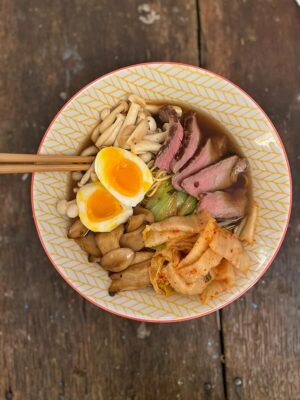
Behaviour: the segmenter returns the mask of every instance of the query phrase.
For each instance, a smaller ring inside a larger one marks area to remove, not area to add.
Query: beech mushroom
[[[119,145],[119,137],[122,133],[123,130],[129,125],[134,125],[136,122],[137,116],[139,111],[141,107],[139,104],[132,102],[129,107],[128,112],[126,116],[122,126],[119,134],[116,139],[114,143],[114,145],[118,147]]]
[[[126,233],[121,236],[120,243],[121,247],[131,248],[132,250],[137,251],[138,251],[145,247],[142,232],[144,229],[144,224],[137,229],[133,231]]]
[[[90,156],[95,155],[97,154],[99,150],[96,146],[92,145],[90,146],[89,146],[83,150],[80,154],[82,156]]]
[[[95,144],[99,148],[103,146],[111,146],[114,142],[119,133],[123,123],[126,117],[122,114],[118,114],[113,124],[110,126],[100,135]]]
[[[100,134],[100,122],[93,128],[90,139],[95,143],[97,140]]]
[[[159,110],[162,106],[163,105],[151,104],[146,104],[145,109],[151,113],[152,114],[158,114]]]
[[[132,94],[130,95],[129,95],[128,99],[131,103],[135,103],[140,105],[140,107],[144,108],[146,105],[146,103],[144,99],[137,95],[133,94]]]
[[[57,202],[57,210],[59,213],[60,214],[64,216],[68,216],[70,218],[76,218],[78,215],[78,208],[75,200],[69,201],[63,200],[61,200]]]
[[[153,155],[151,152],[145,152],[147,153],[143,153],[139,155],[140,158],[146,163],[148,163],[151,159],[152,161]]]
[[[98,178],[95,172],[91,172],[90,178],[92,182],[97,182],[98,180]]]
[[[106,270],[113,272],[117,272],[122,271],[128,267],[133,261],[135,257],[135,254],[133,250],[128,248],[118,248],[108,252],[102,257],[101,262],[100,261],[102,267]]]
[[[125,101],[121,101],[104,119],[99,125],[99,133],[101,133],[101,134],[109,127],[113,124],[115,120],[117,115],[128,110],[128,103]]]
[[[157,124],[155,120],[152,116],[148,116],[147,119],[148,125],[150,132],[152,132],[156,131],[157,128]]]
[[[112,250],[120,247],[119,241],[124,231],[124,225],[119,225],[119,226],[110,232],[97,233],[96,236],[96,242],[98,247],[103,255]]]
[[[175,110],[178,117],[180,118],[182,116],[183,112],[181,107],[180,106],[172,105],[172,106]]]
[[[73,239],[76,241],[76,242],[85,252],[94,257],[100,257],[101,255],[101,253],[96,243],[95,236],[95,234],[91,232],[89,232],[86,236]]]
[[[88,228],[83,225],[79,218],[70,226],[67,237],[73,239],[83,237],[89,232]]]
[[[150,113],[145,110],[142,110],[138,112],[137,121],[138,124],[141,120],[147,120],[147,117],[152,114],[150,114]]]
[[[94,161],[93,163],[89,168],[84,174],[81,179],[78,183],[78,186],[81,187],[85,185],[90,179],[92,172],[96,171],[94,169]]]
[[[100,126],[101,120],[103,121],[110,113],[111,111],[109,107],[105,107],[101,110],[100,111],[100,120],[93,129],[91,135],[91,140],[95,143],[97,140],[100,134]]]
[[[131,146],[131,148],[132,152],[136,154],[140,154],[148,152],[156,153],[160,150],[161,146],[161,144],[159,143],[157,143],[147,139],[143,139],[142,141],[136,144]]]
[[[127,144],[128,142],[129,136],[130,138],[133,132],[136,128],[135,125],[127,125],[124,129],[123,128],[117,138],[117,142],[119,147],[126,149],[130,148],[131,147]]]
[[[138,143],[144,138],[147,133],[148,129],[148,124],[146,120],[141,120],[132,132],[128,139],[127,140],[127,144],[130,146]]]
[[[111,110],[109,107],[106,107],[102,109],[100,113],[100,117],[102,121],[103,120],[110,114]]]
[[[155,143],[163,143],[165,140],[168,134],[167,130],[166,132],[162,132],[154,133],[147,134],[145,139]]]
[[[80,181],[83,175],[82,172],[78,171],[73,171],[75,172],[72,172],[71,176],[73,181],[77,182]]]
[[[110,276],[111,280],[111,284],[109,288],[109,294],[112,296],[121,291],[129,290],[133,290],[146,287],[150,284],[150,280],[148,271],[150,264],[150,260],[146,260],[146,261],[130,266],[125,270],[118,273],[115,273]]]

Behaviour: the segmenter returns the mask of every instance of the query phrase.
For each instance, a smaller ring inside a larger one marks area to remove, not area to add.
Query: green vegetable
[[[182,206],[179,211],[179,215],[181,216],[185,216],[190,214],[195,210],[198,200],[195,198],[191,196],[188,196],[186,200]]]
[[[170,192],[172,192],[173,194],[174,189],[172,185],[171,184],[170,180],[165,180],[167,181],[162,182],[157,191],[147,202],[146,208],[151,209],[163,198]]]
[[[176,207],[178,211],[182,206],[186,200],[188,196],[188,194],[184,192],[177,192],[177,196]]]
[[[151,209],[152,212],[156,221],[160,221],[169,217],[176,214],[177,209],[176,208],[176,192],[172,193],[168,192],[169,193],[165,193]]]
[[[170,179],[163,182],[159,187],[156,193],[149,199],[145,205],[147,209],[151,210],[153,214],[156,221],[160,221],[174,215],[180,215],[182,216],[190,214],[194,211],[198,200],[184,192],[175,190],[171,183]]]

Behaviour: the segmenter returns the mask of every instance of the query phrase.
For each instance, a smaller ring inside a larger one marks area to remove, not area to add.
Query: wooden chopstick
[[[89,169],[90,165],[88,164],[63,164],[59,165],[51,164],[45,165],[47,164],[0,164],[0,174],[28,173],[39,172],[63,171],[85,171]]]
[[[40,162],[60,164],[67,163],[78,163],[82,164],[87,163],[91,164],[96,156],[80,156],[66,155],[30,154],[24,154],[4,153],[0,153],[0,163],[17,163],[36,162]]]

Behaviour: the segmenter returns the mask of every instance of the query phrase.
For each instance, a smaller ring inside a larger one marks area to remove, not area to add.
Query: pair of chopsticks
[[[94,156],[80,156],[58,155],[48,155],[26,154],[0,153],[0,174],[26,173],[58,171],[87,171],[94,160]]]

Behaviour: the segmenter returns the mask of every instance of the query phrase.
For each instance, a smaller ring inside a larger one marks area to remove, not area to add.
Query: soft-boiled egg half
[[[76,200],[78,207],[80,220],[88,229],[94,232],[110,232],[119,225],[127,221],[127,219],[131,216],[133,212],[132,208],[120,203],[110,192],[106,190],[100,182],[95,182],[83,186],[77,193]]]
[[[130,206],[134,206],[143,200],[146,193],[150,188],[153,181],[151,172],[143,160],[129,151],[114,147],[107,147],[100,150],[95,160],[95,171],[99,180],[110,193],[123,204]]]

